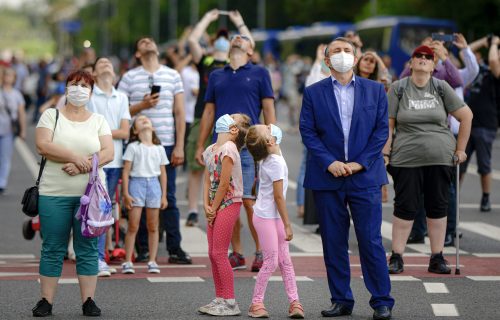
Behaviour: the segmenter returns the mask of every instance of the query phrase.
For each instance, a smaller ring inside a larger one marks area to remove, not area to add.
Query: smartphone
[[[493,34],[491,33],[487,35],[487,40],[488,48],[491,47],[492,37],[493,39]]]
[[[448,34],[432,33],[432,40],[435,40],[447,42],[452,42],[455,40],[455,36],[452,34]]]
[[[219,15],[229,15],[229,11],[224,10],[220,10],[218,11]]]
[[[153,95],[160,92],[161,86],[157,85],[153,85],[151,88],[151,92],[150,95]]]

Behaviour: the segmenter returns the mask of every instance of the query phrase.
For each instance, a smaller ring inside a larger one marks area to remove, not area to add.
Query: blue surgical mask
[[[215,41],[214,46],[215,51],[226,52],[228,52],[230,47],[230,43],[227,39],[223,37],[220,37]]]
[[[271,131],[271,135],[276,138],[276,144],[280,144],[280,143],[282,139],[282,130],[280,128],[273,124],[270,125]]]
[[[226,133],[230,131],[230,127],[235,124],[235,122],[233,118],[230,115],[226,114],[222,116],[216,121],[215,130],[216,133]]]
[[[330,69],[327,65],[324,60],[321,60],[320,64],[321,66],[321,71],[326,74],[330,74]]]

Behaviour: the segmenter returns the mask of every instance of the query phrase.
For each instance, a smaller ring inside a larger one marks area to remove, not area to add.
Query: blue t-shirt
[[[262,99],[267,98],[274,98],[269,72],[265,68],[249,63],[235,70],[232,69],[229,64],[222,68],[214,71],[210,74],[205,98],[205,102],[210,102],[215,104],[215,121],[221,116],[225,114],[242,113],[247,115],[251,118],[252,124],[258,124],[262,108]],[[217,136],[214,133],[214,142]]]

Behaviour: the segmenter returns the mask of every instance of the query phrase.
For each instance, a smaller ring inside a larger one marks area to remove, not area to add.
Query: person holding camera
[[[476,152],[477,164],[481,182],[482,195],[480,203],[480,211],[485,212],[491,211],[491,206],[489,196],[491,189],[491,162],[492,150],[498,127],[499,114],[498,114],[500,90],[500,62],[498,46],[500,37],[491,35],[480,39],[471,44],[471,49],[475,51],[484,48],[488,48],[488,65],[481,59],[479,53],[477,56],[480,67],[479,74],[469,88],[469,93],[467,99],[473,113],[474,117],[472,124],[471,137],[467,145],[466,152],[469,159],[475,151]],[[461,168],[461,180],[463,179],[469,162],[467,160]]]
[[[435,40],[430,37],[426,37],[421,44],[431,48],[433,52],[434,60],[434,68],[431,76],[441,80],[445,80],[453,89],[463,86],[463,82],[459,72],[456,66],[452,63],[448,57],[447,50],[444,45],[442,41]],[[408,64],[402,72],[399,77],[399,79],[410,76],[411,72],[410,64]]]
[[[194,118],[189,130],[186,149],[186,160],[189,171],[188,178],[188,214],[186,226],[195,226],[198,222],[198,202],[200,197],[204,167],[197,162],[195,158],[196,148],[199,136],[201,120],[205,106],[205,95],[210,74],[215,70],[222,68],[228,63],[230,44],[228,30],[223,28],[218,30],[212,39],[210,44],[211,54],[206,53],[202,47],[200,42],[209,25],[219,19],[223,15],[227,14],[233,23],[242,34],[250,35],[250,32],[245,24],[241,15],[237,12],[227,12],[216,9],[207,12],[193,29],[187,40],[193,61],[199,74],[198,92],[194,109]],[[210,143],[211,137],[210,135],[204,143],[205,149]]]
[[[166,66],[160,65],[158,47],[153,39],[149,37],[142,37],[135,42],[135,57],[139,66],[125,73],[120,81],[118,89],[128,95],[131,116],[144,115],[151,119],[155,131],[166,151],[169,163],[166,167],[167,171],[167,192],[168,206],[165,210],[161,210],[164,226],[167,234],[166,243],[169,256],[169,263],[182,264],[192,264],[191,257],[181,249],[180,218],[179,210],[176,204],[176,167],[184,163],[184,142],[185,128],[184,91],[181,77],[177,71]]]
[[[453,64],[449,58],[448,51],[445,46],[446,42],[443,40],[448,40],[450,43],[453,39],[457,40],[453,43],[458,46],[463,46],[462,41],[453,35],[436,34],[432,34],[432,37],[426,37],[422,42],[422,44],[431,48],[434,54],[434,69],[432,76],[437,79],[446,81],[456,92],[462,90],[464,82],[460,72],[457,67]],[[421,195],[419,195],[420,201],[418,212],[415,218],[412,230],[408,238],[408,243],[424,243],[425,236],[427,235],[425,215],[425,209],[423,205],[423,200]],[[453,208],[454,200],[453,196],[454,192],[454,187],[450,185],[450,209]],[[408,65],[400,75],[400,79],[410,76],[410,70]],[[449,117],[450,127],[456,127],[455,136],[458,132],[458,124],[454,125],[454,120],[450,120],[453,117]],[[453,228],[447,228],[450,230]]]
[[[411,76],[393,83],[388,92],[389,114],[389,137],[383,149],[384,158],[389,162],[388,171],[394,179],[395,196],[392,238],[392,254],[389,260],[389,273],[396,274],[404,271],[403,253],[416,215],[419,210],[421,199],[419,195],[423,194],[423,204],[427,217],[427,223],[431,246],[431,256],[428,269],[430,273],[449,274],[451,270],[442,254],[446,230],[449,190],[453,175],[453,166],[466,160],[465,148],[469,137],[472,119],[472,113],[469,108],[455,93],[448,83],[432,77],[435,66],[435,51],[429,47],[422,45],[414,50],[410,63]],[[448,114],[454,116],[460,123],[457,140],[448,127]]]

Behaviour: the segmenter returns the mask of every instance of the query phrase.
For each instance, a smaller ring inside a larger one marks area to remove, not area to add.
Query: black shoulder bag
[[[39,185],[40,181],[47,159],[43,156],[40,166],[37,180],[36,181],[35,186],[29,188],[25,191],[21,202],[22,206],[22,210],[27,216],[31,217],[35,217],[38,213],[39,189]],[[59,114],[59,110],[56,109],[56,119],[52,139],[53,141],[58,120]]]

